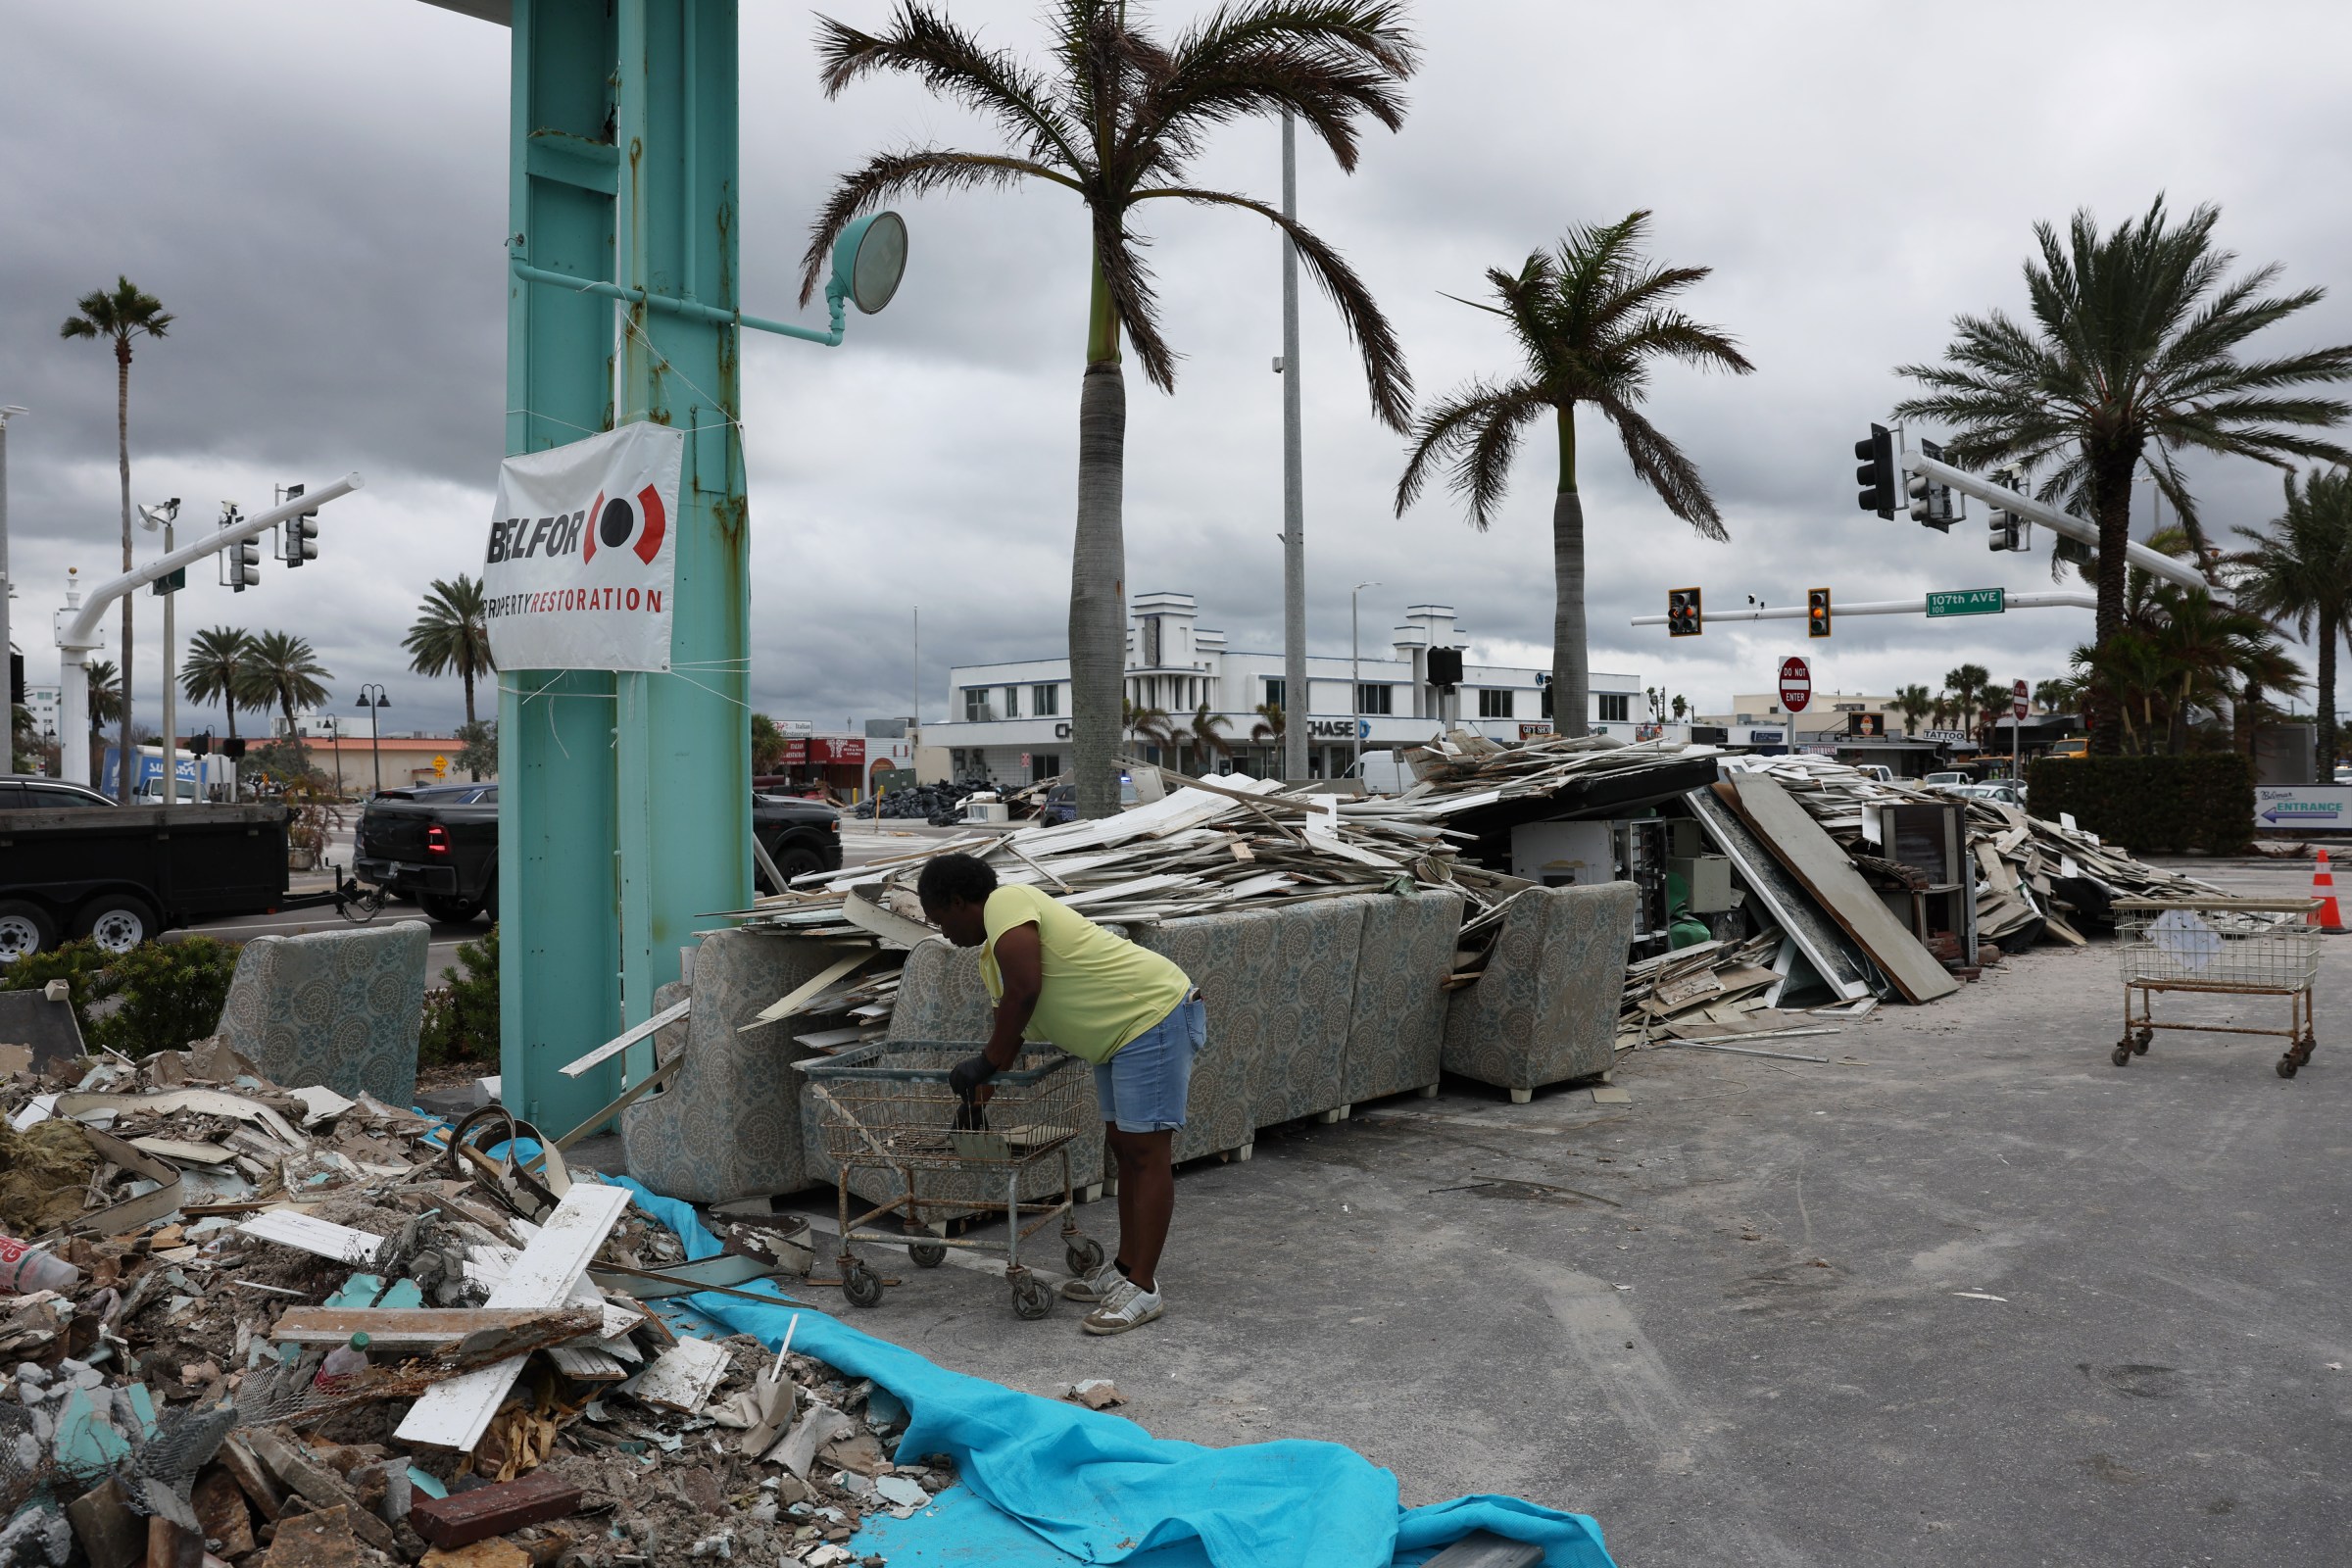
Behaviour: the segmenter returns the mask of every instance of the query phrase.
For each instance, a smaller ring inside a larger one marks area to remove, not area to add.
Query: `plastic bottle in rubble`
[[[325,1355],[315,1377],[315,1386],[322,1392],[339,1392],[369,1365],[367,1349],[371,1340],[366,1332],[354,1333],[347,1345],[336,1347]]]
[[[16,1294],[26,1295],[46,1290],[67,1291],[80,1279],[80,1269],[49,1252],[0,1233],[0,1295]]]

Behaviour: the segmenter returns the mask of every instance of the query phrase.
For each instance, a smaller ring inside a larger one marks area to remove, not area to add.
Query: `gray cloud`
[[[1735,536],[1707,546],[1662,512],[1589,423],[1583,483],[1592,534],[1593,661],[1714,705],[1763,685],[1795,629],[1715,628],[1694,648],[1625,624],[1690,581],[1720,606],[1830,584],[1847,601],[1972,585],[2047,586],[2046,560],[1989,557],[1975,520],[1947,537],[1854,511],[1847,447],[1901,392],[1890,367],[1938,353],[1955,312],[2018,307],[2031,224],[2089,203],[2113,222],[2166,189],[2178,205],[2220,201],[2225,240],[2252,262],[2283,262],[2289,284],[2333,284],[2352,222],[2328,200],[2352,162],[2352,112],[2339,87],[2352,22],[2335,7],[2274,8],[2262,28],[2191,6],[1617,9],[1494,1],[1421,7],[1427,62],[1404,132],[1371,137],[1356,176],[1302,148],[1302,212],[1363,270],[1397,322],[1425,397],[1511,364],[1498,324],[1447,301],[1574,223],[1653,208],[1660,255],[1717,269],[1690,306],[1740,335],[1760,372],[1738,380],[1662,370],[1652,412],[1705,468]],[[200,522],[222,495],[266,503],[270,483],[364,469],[369,489],[328,511],[322,563],[242,597],[192,585],[179,620],[283,626],[313,638],[338,681],[385,680],[403,719],[435,728],[457,717],[457,685],[404,676],[397,642],[427,580],[473,565],[503,435],[506,34],[411,0],[60,6],[0,2],[6,290],[0,292],[0,397],[34,409],[11,429],[16,623],[37,672],[65,566],[101,569],[116,547],[111,368],[100,350],[54,336],[75,296],[125,271],[180,315],[170,340],[139,348],[131,394],[136,495],[181,494]],[[772,711],[828,720],[906,708],[910,609],[921,605],[925,710],[945,705],[945,662],[1054,653],[1063,639],[1086,257],[1079,210],[1059,191],[914,203],[913,270],[898,302],[834,353],[760,337],[745,346],[745,416],[753,510],[755,700]],[[1237,647],[1279,641],[1279,251],[1262,222],[1186,208],[1148,214],[1171,338],[1186,356],[1173,398],[1132,381],[1127,514],[1131,584],[1190,588]],[[1445,495],[1390,516],[1400,443],[1371,421],[1349,345],[1310,285],[1304,317],[1312,631],[1320,651],[1346,651],[1348,585],[1369,577],[1367,643],[1413,598],[1451,600],[1479,641],[1536,650],[1549,641],[1549,444],[1532,442],[1499,526],[1477,536]],[[815,93],[805,7],[744,7],[743,223],[747,309],[789,318],[806,224],[830,176],[874,148],[912,140],[987,146],[987,129],[904,83],[862,83],[832,104]],[[2057,673],[2088,615],[2046,611],[1959,625],[1851,618],[1816,657],[1818,684],[1881,690],[1971,661],[2035,678]],[[1199,178],[1264,196],[1278,189],[1274,128],[1242,125],[1216,138]],[[2246,463],[2193,467],[2215,524],[2261,520],[2277,508],[2277,475]],[[2352,299],[2340,293],[2276,335],[2278,347],[2352,339]],[[1034,48],[1033,5],[964,3],[996,39]],[[140,608],[141,712],[154,715],[155,615]]]

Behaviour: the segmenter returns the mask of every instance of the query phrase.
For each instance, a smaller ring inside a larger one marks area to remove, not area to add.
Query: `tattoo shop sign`
[[[553,449],[507,459],[502,466],[485,557],[485,596],[491,652],[501,669],[668,670],[670,662],[677,513],[685,433],[667,426],[639,422]]]

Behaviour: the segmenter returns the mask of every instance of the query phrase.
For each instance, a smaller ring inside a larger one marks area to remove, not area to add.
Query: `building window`
[[[1393,713],[1393,687],[1387,684],[1359,683],[1356,687],[1356,712],[1360,714],[1373,714],[1385,715]]]
[[[1264,688],[1264,704],[1277,709],[1287,709],[1286,679],[1277,677],[1265,677],[1263,682]]]
[[[989,688],[981,687],[963,688],[963,717],[966,722],[983,722],[994,718],[989,702]]]
[[[1061,760],[1057,753],[1033,753],[1031,757],[1031,782],[1041,782],[1061,773]]]
[[[1018,686],[1004,686],[1002,690],[1004,709],[1003,716],[1008,719],[1020,716],[1019,690]]]
[[[1613,722],[1622,723],[1631,721],[1631,694],[1597,694],[1597,717],[1600,722]]]
[[[1478,692],[1478,713],[1480,718],[1509,718],[1514,716],[1514,691],[1507,689],[1481,688]]]
[[[1049,683],[1032,686],[1032,705],[1033,716],[1044,717],[1057,716],[1058,712],[1058,685]]]

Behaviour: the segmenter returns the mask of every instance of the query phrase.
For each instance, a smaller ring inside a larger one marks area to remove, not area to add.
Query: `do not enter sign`
[[[2015,718],[2022,721],[2028,716],[2030,710],[2030,695],[2027,681],[2020,679],[2013,682],[2013,711]]]
[[[1805,659],[1792,656],[1784,661],[1780,668],[1779,693],[1783,707],[1791,714],[1802,712],[1809,705],[1812,687],[1809,665]]]

